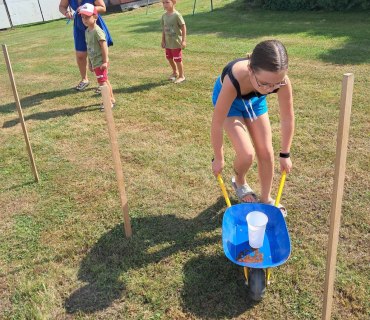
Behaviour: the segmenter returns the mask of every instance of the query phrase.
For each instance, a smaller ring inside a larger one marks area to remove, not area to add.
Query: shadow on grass
[[[323,54],[319,54],[318,58],[325,62],[337,64],[361,64],[370,62],[370,33],[368,27],[370,20],[367,14],[359,11],[351,12],[299,11],[295,12],[266,10],[249,7],[244,0],[237,0],[219,8],[215,8],[213,12],[205,12],[185,15],[184,18],[186,22],[189,35],[200,35],[213,34],[223,38],[255,39],[262,37],[276,38],[285,35],[296,35],[298,43],[303,33],[310,37],[315,37],[329,39],[339,38],[342,44],[333,49],[325,50]],[[156,31],[161,32],[160,26],[157,21],[150,21],[142,20],[136,24],[131,32],[138,33],[144,33]]]
[[[25,121],[32,120],[46,120],[62,116],[72,116],[78,113],[83,112],[88,112],[95,111],[95,109],[86,109],[90,107],[97,106],[99,104],[92,104],[94,105],[76,107],[37,113],[26,116],[24,118]],[[36,105],[41,103],[41,101],[69,94],[74,94],[79,92],[69,89],[64,89],[66,90],[55,91],[44,93],[42,93],[27,97],[21,100],[22,109]],[[160,86],[164,86],[172,83],[165,80],[161,80],[157,82],[151,82],[129,87],[114,89],[114,94],[125,93],[131,93],[147,91]],[[15,103],[11,103],[0,107],[0,113],[4,113],[17,112],[16,109]],[[19,124],[19,117],[15,118],[17,119],[10,120],[3,123],[3,128],[9,128]],[[96,90],[94,88],[90,90]]]
[[[47,100],[51,100],[55,98],[64,96],[72,94],[78,94],[79,92],[70,88],[66,89],[53,91],[49,91],[41,93],[39,93],[20,99],[20,103],[22,108],[23,109],[31,107],[38,105],[44,101]],[[16,108],[15,102],[14,102],[0,106],[0,113],[9,113],[16,112]]]
[[[20,99],[22,110],[31,107],[38,105],[46,100],[50,100],[67,95],[72,95],[80,93],[75,90],[69,88],[67,89],[59,90],[40,93]],[[71,116],[81,111],[89,111],[87,110],[82,110],[89,106],[79,107],[69,109],[57,110],[45,112],[37,113],[24,118],[26,122],[26,120],[46,120],[50,118],[54,118],[58,116],[64,116],[66,115]],[[139,85],[127,87],[117,88],[113,89],[115,94],[122,93],[133,93],[147,91],[157,87],[166,85],[171,82],[165,80],[161,80],[162,81],[144,83]],[[0,113],[17,113],[15,102],[11,103],[0,106]],[[8,121],[3,124],[3,128],[11,127],[19,123],[19,118],[12,120]],[[94,91],[96,87],[85,90],[87,91]],[[101,95],[95,95],[98,97]]]
[[[5,189],[5,191],[8,191],[20,189],[26,187],[37,184],[37,183],[34,178],[32,181],[30,181],[22,183],[15,185],[12,186]]]
[[[138,85],[127,87],[118,88],[114,88],[114,92],[115,94],[122,93],[128,93],[126,94],[132,93],[136,93],[140,92],[147,91],[160,86],[164,86],[170,84],[172,84],[173,83],[167,80],[159,80],[161,81],[145,83]]]
[[[236,317],[257,304],[251,300],[248,295],[242,268],[237,266],[226,260],[226,257],[220,253],[219,255],[209,256],[201,256],[190,260],[184,267],[184,286],[182,292],[182,303],[184,310],[203,319],[215,318],[216,319],[228,319]]]
[[[94,111],[94,112],[99,109],[100,111],[100,107],[96,104],[91,105],[75,107],[76,108],[71,108],[56,110],[49,111],[45,112],[41,112],[29,115],[24,117],[25,122],[26,121],[31,120],[47,120],[52,118],[56,118],[62,116],[72,116],[78,113],[85,112],[90,112]],[[4,122],[2,127],[5,128],[9,128],[14,126],[20,123],[19,117],[15,119],[7,121]],[[93,109],[88,109],[91,107],[97,107]]]
[[[198,234],[214,230],[220,227],[224,208],[224,199],[220,197],[216,203],[203,211],[194,219],[183,219],[172,215],[132,218],[132,224],[134,232],[131,239],[126,239],[123,233],[123,227],[121,223],[102,236],[81,263],[77,278],[87,284],[71,294],[65,301],[65,309],[70,314],[82,312],[87,313],[92,313],[106,309],[117,299],[122,299],[127,294],[124,281],[125,273],[132,269],[138,269],[152,263],[159,263],[164,259],[181,251],[197,252],[198,247],[211,245],[221,241],[220,236],[202,237]],[[245,291],[240,284],[236,284],[235,278],[238,271],[220,252],[220,256],[204,257],[190,260],[184,267],[183,308],[199,315],[234,316],[246,310],[248,306]],[[154,246],[161,249],[153,250]],[[238,307],[232,307],[236,302]]]

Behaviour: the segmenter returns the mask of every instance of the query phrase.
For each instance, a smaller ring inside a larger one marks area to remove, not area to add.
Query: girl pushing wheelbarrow
[[[227,64],[214,84],[213,98],[214,110],[211,129],[211,138],[214,154],[214,160],[212,164],[212,170],[215,176],[220,175],[224,166],[223,143],[223,128],[232,143],[235,152],[234,169],[235,175],[232,179],[232,185],[240,202],[245,202],[249,203],[258,202],[269,204],[274,204],[271,194],[274,166],[274,153],[272,145],[272,135],[268,112],[266,97],[271,94],[276,94],[278,99],[280,116],[281,140],[279,158],[281,171],[290,172],[292,167],[290,156],[290,151],[294,130],[294,117],[292,91],[291,83],[287,74],[288,70],[288,56],[284,46],[279,40],[268,40],[260,43],[256,46],[251,54],[244,58],[237,59]],[[259,198],[246,181],[246,175],[252,164],[255,154],[257,158],[260,187],[260,193]]]

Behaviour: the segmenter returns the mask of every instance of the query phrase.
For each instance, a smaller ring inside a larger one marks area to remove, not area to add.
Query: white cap
[[[79,7],[79,12],[80,16],[82,14],[88,16],[96,15],[97,13],[97,11],[94,5],[90,4],[91,3],[87,3]]]

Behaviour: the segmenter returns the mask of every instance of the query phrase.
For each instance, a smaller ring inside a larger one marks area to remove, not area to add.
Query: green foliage
[[[254,1],[254,5],[259,5],[265,8],[275,10],[286,10],[290,11],[303,10],[317,10],[338,11],[342,11],[354,9],[359,9],[370,10],[370,0],[288,0],[284,1],[280,0],[261,0],[259,1]]]

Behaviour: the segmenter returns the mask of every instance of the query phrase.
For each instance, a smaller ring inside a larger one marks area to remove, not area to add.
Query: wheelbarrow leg
[[[246,267],[242,268],[244,269],[245,282],[247,286],[248,285],[249,271],[250,270]]]
[[[267,268],[266,271],[266,284],[269,285],[270,283],[270,279],[272,271],[271,268]]]

